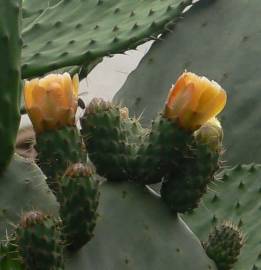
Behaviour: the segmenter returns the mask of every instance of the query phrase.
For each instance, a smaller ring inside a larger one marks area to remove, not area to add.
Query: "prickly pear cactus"
[[[1,144],[0,163],[0,175],[2,173],[10,161],[14,151],[14,146],[17,132],[19,126],[20,116],[18,104],[20,103],[20,78],[21,74],[20,67],[21,50],[22,44],[20,30],[21,32],[21,14],[20,5],[22,0],[13,0],[7,1],[2,0],[0,3],[0,56],[1,60],[0,69],[0,106],[1,110],[0,117],[0,140]]]
[[[261,112],[260,99],[260,76],[261,64],[257,56],[260,52],[261,36],[258,34],[261,30],[260,15],[261,9],[260,0],[247,1],[243,0],[220,0],[216,1],[210,0],[202,0],[197,3],[185,14],[183,19],[174,27],[173,31],[154,43],[149,52],[140,63],[137,69],[131,74],[122,88],[116,95],[115,102],[120,102],[130,110],[130,115],[138,115],[142,113],[141,121],[148,126],[151,121],[162,107],[169,88],[175,78],[186,69],[196,71],[221,83],[228,92],[228,105],[222,114],[222,121],[225,133],[224,144],[226,149],[224,158],[233,164],[242,163],[261,162],[260,148],[261,144],[260,137],[261,133],[259,116]]]
[[[260,233],[260,219],[258,218],[261,207],[260,202],[260,182],[261,166],[259,165],[252,164],[248,165],[238,165],[231,169],[226,170],[219,176],[219,180],[211,185],[210,186],[210,191],[204,196],[200,207],[184,217],[185,220],[192,229],[203,242],[209,237],[207,235],[210,230],[213,230],[216,225],[221,223],[225,220],[231,221],[239,227],[244,232],[245,238],[243,247],[238,261],[235,265],[233,269],[240,270],[247,270],[258,269],[261,267],[260,254],[260,241],[259,237]]]
[[[155,37],[163,31],[166,25],[171,22],[180,18],[185,7],[191,4],[192,0],[168,0],[163,2],[159,0],[134,1],[100,0],[72,0],[50,1],[46,5],[46,1],[37,0],[25,0],[23,13],[25,22],[22,34],[24,41],[22,59],[22,77],[25,78],[42,75],[46,73],[60,68],[88,64],[101,57],[134,48],[145,41]]]

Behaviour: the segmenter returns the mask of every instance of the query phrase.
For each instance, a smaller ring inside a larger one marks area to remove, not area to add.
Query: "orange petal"
[[[30,107],[27,112],[28,112],[29,117],[33,125],[34,129],[36,133],[41,133],[43,130],[43,117],[42,113],[40,109],[36,107]]]
[[[31,107],[32,107],[33,103],[32,92],[33,92],[36,85],[38,84],[39,80],[40,79],[34,79],[30,81],[25,80],[27,81],[25,81],[24,90],[24,94],[25,108],[28,109]]]

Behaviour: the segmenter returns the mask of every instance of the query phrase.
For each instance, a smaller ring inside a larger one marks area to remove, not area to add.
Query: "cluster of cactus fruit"
[[[34,126],[36,134],[37,161],[47,178],[47,183],[59,202],[59,216],[53,217],[38,210],[24,213],[12,236],[6,242],[2,250],[7,250],[5,257],[12,250],[12,260],[20,263],[20,267],[27,269],[63,269],[65,252],[74,253],[81,249],[93,236],[98,215],[97,210],[99,202],[99,182],[96,175],[95,166],[99,175],[104,177],[110,182],[128,181],[139,188],[162,181],[161,197],[173,214],[188,212],[196,208],[209,183],[214,180],[214,173],[219,169],[223,134],[219,121],[213,117],[223,109],[226,99],[225,91],[215,83],[191,73],[184,73],[171,90],[164,110],[152,124],[151,129],[143,129],[137,119],[129,118],[128,109],[96,98],[90,102],[80,120],[81,132],[76,128],[75,115],[78,103],[77,96],[78,89],[77,76],[72,81],[68,74],[58,75],[49,75],[44,78],[26,81],[24,91],[26,108]],[[238,257],[242,243],[241,233],[236,226],[225,223],[215,229],[204,245],[206,252],[217,264],[218,269],[230,269]]]
[[[138,119],[130,117],[128,108],[95,97],[86,107],[80,119],[80,131],[77,126],[75,116],[78,106],[79,75],[51,74],[39,79],[25,80],[23,91],[25,108],[32,122],[36,136],[37,166],[32,162],[23,160],[13,154],[15,139],[19,123],[19,111],[21,92],[21,78],[29,78],[61,68],[65,68],[72,73],[79,71],[81,76],[104,56],[129,49],[162,32],[181,16],[183,11],[193,1],[136,1],[140,8],[135,11],[130,3],[116,1],[50,0],[46,7],[42,1],[0,0],[0,55],[5,61],[0,62],[0,105],[4,111],[0,116],[0,185],[8,188],[8,195],[15,194],[22,201],[16,200],[15,195],[8,198],[0,193],[0,236],[2,240],[0,247],[0,270],[38,270],[89,269],[98,270],[149,269],[228,270],[233,268],[246,241],[240,228],[228,220],[218,221],[205,241],[200,242],[181,219],[181,215],[190,215],[199,205],[210,184],[216,182],[216,173],[222,169],[223,139],[222,126],[216,117],[224,108],[226,101],[226,92],[215,82],[185,71],[170,90],[165,106],[148,128],[144,128]],[[88,10],[92,14],[96,8],[101,15],[113,13],[101,23],[90,21],[84,12]],[[92,35],[77,40],[74,31],[64,31],[63,20],[72,22],[68,27],[79,31],[88,30]],[[148,185],[161,183],[160,194],[156,194]],[[70,19],[78,13],[82,14],[76,23]],[[129,19],[119,27],[119,22],[127,15]],[[68,16],[62,17],[60,10],[68,11]],[[44,40],[48,31],[53,40]]]

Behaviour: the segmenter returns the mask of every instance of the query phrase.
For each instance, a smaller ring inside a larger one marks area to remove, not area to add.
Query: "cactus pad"
[[[210,191],[203,197],[201,206],[192,213],[184,216],[185,220],[188,224],[201,240],[207,240],[207,233],[217,225],[221,223],[225,220],[229,220],[239,227],[245,236],[245,242],[241,252],[237,263],[235,264],[234,269],[241,270],[249,270],[261,268],[260,251],[260,235],[261,221],[259,217],[261,206],[260,204],[261,192],[260,178],[261,174],[261,165],[253,165],[238,165],[232,169],[225,170],[219,181],[210,185]]]
[[[261,22],[260,17],[261,9],[260,0],[243,0],[200,0],[184,15],[184,19],[177,23],[173,31],[154,43],[149,52],[141,62],[138,67],[129,77],[125,84],[116,96],[115,100],[130,108],[130,115],[143,113],[142,120],[148,124],[155,116],[162,107],[169,89],[178,76],[186,69],[208,77],[217,81],[228,93],[228,104],[222,114],[222,122],[225,136],[224,145],[226,149],[225,158],[234,164],[240,163],[261,162],[261,139],[260,117],[261,113],[260,77],[261,63],[257,55],[261,54],[261,34]]]
[[[129,1],[107,0],[72,0],[48,1],[49,5],[45,4],[45,8],[42,0],[24,0],[24,14],[25,26],[22,32],[24,43],[22,57],[22,77],[27,78],[41,75],[54,70],[65,67],[79,65],[85,65],[104,56],[125,51],[133,48],[147,40],[155,37],[162,32],[167,24],[180,18],[185,7],[191,4],[192,0],[168,0],[164,1],[158,0],[147,0],[143,1],[135,0]]]
[[[32,208],[41,210],[48,213],[53,214],[57,213],[58,206],[53,195],[49,189],[45,182],[45,177],[40,170],[35,164],[15,155],[4,174],[0,178],[0,203],[1,207],[0,212],[0,238],[3,239],[5,235],[6,231],[10,231],[12,228],[11,224],[17,222],[21,213],[23,212],[32,210]]]
[[[0,3],[0,57],[1,61],[0,68],[0,106],[1,110],[0,115],[0,140],[1,144],[0,163],[0,175],[2,173],[10,161],[13,155],[16,136],[19,127],[20,115],[19,110],[21,85],[20,80],[21,78],[20,63],[22,42],[20,34],[21,28],[21,0],[11,0],[7,1],[1,0]]]
[[[206,255],[200,243],[193,234],[179,217],[174,217],[160,200],[141,187],[124,181],[120,183],[116,182],[110,182],[104,183],[101,187],[101,194],[98,212],[100,216],[98,220],[93,239],[76,254],[71,256],[66,269],[71,270],[85,269],[102,270],[106,269],[121,270],[140,269],[163,270],[169,270],[170,267],[176,270],[215,270],[217,269],[213,263]]]

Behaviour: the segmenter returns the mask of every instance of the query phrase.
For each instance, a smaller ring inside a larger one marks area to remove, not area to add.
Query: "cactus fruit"
[[[213,260],[214,260],[219,270],[230,270],[233,266],[237,260],[241,249],[243,245],[243,236],[241,232],[238,227],[228,222],[227,222],[215,227],[213,232],[210,233],[208,240],[204,243],[204,247],[208,256]]]
[[[163,200],[168,204],[172,211],[177,212],[183,212],[190,211],[197,207],[201,198],[206,191],[209,183],[214,180],[214,175],[219,168],[220,160],[220,154],[222,150],[222,141],[223,135],[222,128],[218,120],[214,119],[207,122],[194,132],[194,138],[183,152],[180,152],[181,156],[178,162],[172,164],[172,168],[165,177],[160,191]]]
[[[80,120],[81,124],[81,132],[90,158],[94,163],[97,169],[97,171],[101,176],[105,176],[109,181],[122,181],[127,178],[131,178],[131,174],[130,169],[132,166],[133,159],[137,150],[138,140],[142,134],[143,130],[138,121],[133,120],[128,117],[128,112],[126,108],[122,108],[109,102],[106,102],[100,99],[93,99],[87,107],[83,116]]]
[[[36,134],[36,149],[38,152],[38,163],[40,167],[43,171],[47,177],[47,182],[52,191],[57,192],[60,179],[69,165],[78,162],[84,162],[86,159],[86,154],[85,149],[83,143],[76,126],[64,127],[56,130],[48,131],[44,132],[40,134]]]
[[[36,148],[39,153],[38,160],[41,168],[47,177],[47,183],[54,192],[57,192],[58,187],[58,183],[65,170],[70,164],[86,160],[86,155],[81,138],[75,125],[75,116],[78,104],[78,97],[79,79],[76,74],[72,79],[68,73],[63,74],[51,74],[39,79],[35,79],[25,82],[24,93],[25,107],[32,122],[36,135]]]
[[[41,76],[51,71],[66,67],[77,66],[87,66],[98,59],[115,53],[119,53],[133,48],[147,40],[156,38],[156,36],[165,30],[168,24],[180,18],[185,7],[191,4],[193,0],[165,0],[167,1],[151,0],[142,1],[136,0],[129,1],[107,0],[91,0],[87,1],[75,0],[48,1],[48,4],[41,0],[24,0],[24,10],[25,22],[22,34],[24,42],[22,58],[22,78],[29,78],[37,76]]]
[[[98,183],[96,179],[94,179],[94,170],[92,165],[77,163],[70,166],[66,171],[61,181],[57,197],[60,204],[60,215],[63,221],[63,232],[67,248],[71,251],[76,251],[89,241],[93,236],[93,231],[95,227],[97,218],[97,209],[99,201]]]
[[[177,123],[171,121],[165,117],[161,115],[155,119],[152,123],[151,131],[146,135],[137,153],[136,164],[136,178],[138,182],[145,184],[152,184],[156,183],[161,182],[163,176],[173,167],[174,163],[179,163],[181,158],[181,154],[187,147],[190,143],[193,138],[192,133],[188,131],[182,129],[178,127]]]
[[[0,164],[0,175],[5,170],[11,159],[14,152],[14,147],[20,120],[19,106],[20,104],[21,78],[20,63],[22,42],[20,34],[21,28],[21,8],[22,0],[13,0],[7,1],[1,0],[0,3],[1,6],[0,11],[0,56],[1,60],[0,69],[0,106],[1,110],[0,117],[0,139],[1,143]]]
[[[59,221],[38,211],[32,211],[26,213],[22,215],[20,222],[16,230],[16,240],[19,252],[25,265],[25,269],[44,270],[60,270],[64,269],[63,248],[60,229]]]

